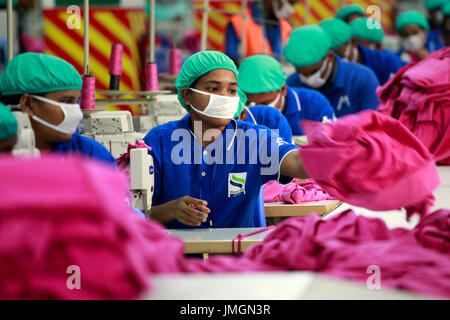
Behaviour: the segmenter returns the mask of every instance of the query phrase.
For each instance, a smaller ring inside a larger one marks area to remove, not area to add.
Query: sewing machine
[[[144,212],[145,216],[149,218],[154,188],[154,173],[153,160],[151,156],[146,148],[130,149],[129,175],[130,175],[131,206]]]
[[[129,111],[99,111],[95,112],[83,110],[84,115],[82,121],[79,126],[79,132],[84,135],[89,137],[97,141],[107,148],[115,159],[127,151],[128,143],[134,143],[136,140],[144,138],[145,134],[134,131],[132,116]]]
[[[166,94],[164,95],[157,95],[147,104],[141,104],[143,115],[137,116],[133,116],[133,121],[134,127],[137,132],[147,133],[151,129],[156,126],[172,121],[179,120],[187,114],[186,110],[180,105],[176,94]]]
[[[18,124],[18,130],[17,134],[18,138],[17,142],[14,146],[12,153],[15,156],[39,156],[40,152],[35,146],[35,136],[31,124],[29,117],[27,114],[20,111],[12,111],[12,112],[16,119]]]

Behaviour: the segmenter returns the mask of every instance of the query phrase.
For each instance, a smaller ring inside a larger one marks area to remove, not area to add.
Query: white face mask
[[[323,86],[325,84],[329,77],[331,73],[332,69],[332,63],[330,63],[327,57],[325,61],[322,65],[319,70],[318,69],[315,73],[308,77],[305,76],[300,73],[299,76],[300,74],[301,81],[307,85],[312,88],[319,88]],[[327,69],[326,74],[322,79],[321,74],[325,69],[326,67]]]
[[[358,51],[357,47],[350,44],[349,43],[346,47],[344,54],[343,60],[346,61],[357,62],[359,52]],[[352,50],[352,56],[350,61],[349,57],[350,59],[350,53]]]
[[[403,48],[408,52],[414,52],[424,47],[425,45],[425,38],[423,33],[419,33],[419,34],[414,35],[404,38],[403,43]]]
[[[53,100],[38,96],[32,95],[32,97],[38,100],[52,104],[60,107],[64,115],[64,119],[59,125],[54,125],[34,115],[30,118],[56,131],[67,134],[73,134],[76,130],[79,124],[83,117],[83,114],[80,108],[80,104],[69,104],[57,102]]]
[[[196,108],[191,104],[190,105],[191,108],[198,113],[208,117],[214,118],[227,119],[233,119],[233,118],[237,111],[239,106],[240,100],[239,96],[231,97],[207,93],[193,88],[188,88],[194,92],[205,95],[209,95],[210,97],[209,103],[203,111],[201,111]]]
[[[295,12],[295,8],[287,1],[289,0],[281,0],[282,3],[281,8],[278,5],[278,0],[272,0],[272,5],[274,12],[275,16],[279,19],[282,19],[286,18]]]

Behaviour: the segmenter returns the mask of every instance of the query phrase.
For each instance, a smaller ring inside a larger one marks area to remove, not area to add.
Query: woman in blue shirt
[[[63,154],[72,153],[100,160],[115,166],[115,159],[106,148],[94,140],[78,134],[76,131],[79,123],[82,119],[82,114],[78,102],[80,98],[82,82],[81,77],[73,66],[64,60],[48,55],[37,53],[25,53],[16,56],[9,62],[4,72],[0,76],[0,86],[1,100],[8,105],[19,105],[21,110],[29,116],[36,140],[36,148],[43,152],[53,152]]]
[[[238,72],[232,60],[223,53],[214,51],[203,51],[195,54],[186,60],[176,80],[179,102],[191,113],[189,118],[154,127],[143,140],[152,148],[151,154],[154,161],[155,185],[151,213],[151,217],[170,228],[247,227],[254,227],[254,210],[261,186],[272,179],[285,183],[290,182],[290,177],[307,178],[302,162],[295,146],[286,142],[267,127],[234,120],[242,111],[245,101],[245,95],[238,89],[237,80]]]

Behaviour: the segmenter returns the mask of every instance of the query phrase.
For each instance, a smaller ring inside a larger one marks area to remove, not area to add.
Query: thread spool
[[[94,110],[95,108],[95,77],[91,75],[85,75],[83,77],[81,95],[80,108],[84,110]]]
[[[122,71],[122,59],[123,47],[121,43],[113,43],[111,49],[111,53],[109,70],[110,76],[110,84],[109,89],[112,90],[119,90],[120,82],[120,78]]]
[[[171,49],[170,53],[169,74],[173,75],[177,75],[181,69],[181,50],[177,49]]]
[[[158,91],[159,84],[158,83],[158,79],[157,64],[155,63],[147,63],[146,66],[146,91]]]

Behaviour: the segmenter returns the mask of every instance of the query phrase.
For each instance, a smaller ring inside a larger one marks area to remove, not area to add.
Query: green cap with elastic
[[[181,89],[189,87],[199,78],[210,71],[217,69],[226,69],[232,71],[238,80],[238,71],[235,64],[228,56],[221,52],[217,51],[200,51],[191,56],[184,62],[176,80],[175,85],[178,91],[178,99],[182,106],[189,112],[190,108],[185,104],[181,94]],[[237,91],[240,101],[238,110],[235,115],[235,119],[241,114],[247,99],[245,94],[239,89]]]
[[[450,15],[450,1],[449,1],[443,5],[441,9],[442,13],[444,16],[445,17],[449,17]]]
[[[377,43],[382,43],[384,36],[383,28],[376,20],[364,17],[357,19],[353,20],[349,25],[351,29],[352,35],[355,38]]]
[[[429,30],[429,25],[427,20],[419,11],[413,10],[408,11],[404,12],[398,16],[396,20],[395,25],[397,32],[401,33],[402,29],[406,26],[412,24],[417,25],[423,28],[428,32]]]
[[[351,38],[351,29],[348,24],[337,18],[327,19],[319,23],[319,27],[321,27],[328,35],[330,39],[331,43],[331,49],[335,49],[348,42]]]
[[[326,32],[320,27],[316,25],[307,25],[294,30],[290,36],[286,45],[283,50],[283,54],[286,60],[293,64],[295,67],[299,68],[311,66],[318,63],[324,58],[331,48],[331,42]]]
[[[350,15],[356,13],[358,13],[364,16],[364,11],[360,6],[356,5],[351,5],[343,7],[337,11],[336,18],[343,20],[344,20]]]
[[[7,108],[4,104],[0,103],[0,140],[3,140],[8,138],[16,134],[17,134],[18,128],[18,124],[16,119],[12,112]]]
[[[82,81],[81,77],[75,68],[69,63],[62,59],[41,53],[23,53],[14,57],[7,65],[5,70],[0,76],[0,91],[3,96],[28,93],[43,93],[66,90],[81,90],[82,85]]]
[[[431,11],[437,9],[438,9],[447,1],[443,0],[425,0],[425,6],[427,10]]]
[[[239,72],[238,85],[240,89],[246,93],[256,94],[270,92],[280,90],[286,82],[287,77],[280,63],[274,58],[270,56],[261,54],[262,55],[254,55],[243,60],[239,68]]]

